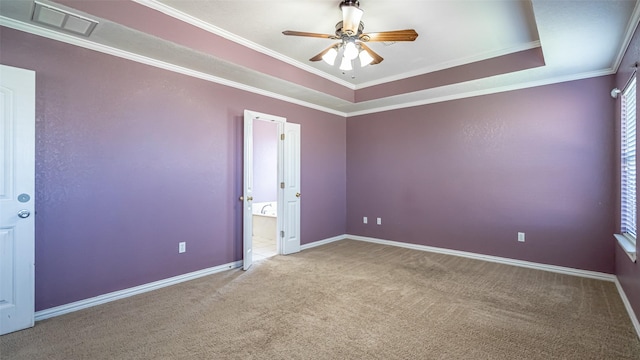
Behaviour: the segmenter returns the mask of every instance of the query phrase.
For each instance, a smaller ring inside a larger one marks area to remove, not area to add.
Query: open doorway
[[[254,122],[265,121],[275,123],[277,127],[277,147],[278,151],[277,160],[277,183],[276,228],[277,254],[292,254],[300,251],[300,144],[300,125],[286,122],[286,118],[245,110],[244,115],[243,168],[243,194],[240,198],[243,203],[243,269],[248,270],[251,266],[253,259],[253,250],[254,180]],[[255,206],[257,212],[267,211],[269,207],[265,205],[261,206]]]
[[[278,144],[279,136],[277,122],[257,119],[253,125],[253,171],[254,181],[252,215],[253,227],[252,237],[253,241],[253,260],[258,261],[279,254],[277,231],[278,217]]]

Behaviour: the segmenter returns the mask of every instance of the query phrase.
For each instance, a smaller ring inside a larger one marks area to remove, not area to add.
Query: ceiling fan
[[[359,6],[359,0],[342,0],[339,6],[342,12],[343,20],[337,23],[335,27],[335,35],[304,32],[287,30],[282,32],[285,35],[332,39],[341,41],[332,45],[310,59],[310,61],[318,61],[323,60],[333,66],[340,51],[342,54],[342,59],[340,69],[344,71],[353,70],[352,61],[359,57],[361,67],[378,64],[384,59],[368,47],[365,42],[383,42],[414,41],[418,36],[415,30],[411,29],[379,32],[371,33],[363,33],[364,29],[364,25],[361,19],[364,12]]]

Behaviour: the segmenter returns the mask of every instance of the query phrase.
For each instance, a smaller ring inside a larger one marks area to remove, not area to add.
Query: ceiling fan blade
[[[322,58],[326,53],[337,45],[339,44],[333,44],[318,54],[308,60],[313,61],[318,61],[322,60]]]
[[[408,41],[414,41],[418,36],[417,32],[411,28],[406,30],[401,30],[380,32],[361,34],[359,40],[366,42],[385,42]]]
[[[370,55],[374,60],[368,65],[373,65],[378,64],[384,60],[381,56],[376,53],[363,43],[359,43],[360,47]]]
[[[335,39],[339,39],[334,35],[328,34],[324,34],[305,32],[287,30],[282,32],[284,35],[293,36],[298,36],[309,37],[320,38]]]

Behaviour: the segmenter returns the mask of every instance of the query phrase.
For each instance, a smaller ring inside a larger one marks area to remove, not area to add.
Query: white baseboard
[[[242,260],[230,263],[221,265],[157,281],[130,288],[117,291],[59,306],[39,311],[35,313],[35,321],[38,321],[76,311],[113,301],[154,290],[169,286],[190,280],[224,271],[234,269],[242,266]]]
[[[307,244],[301,245],[301,250],[304,250],[323,245],[342,240],[346,239],[346,235],[341,235],[333,237],[309,243]]]
[[[201,277],[236,268],[242,267],[243,263],[241,259],[240,261],[226,264],[185,274],[162,280],[138,286],[109,293],[63,305],[35,312],[35,321],[38,321],[65,314],[102,304],[158,289]],[[302,245],[300,250],[304,250],[344,239],[344,235],[334,237]]]
[[[456,256],[516,266],[576,276],[614,282],[616,281],[616,275],[610,274],[559,266],[545,264],[526,261],[500,257],[449,249],[393,241],[347,234],[344,238],[355,240],[406,248],[417,250]]]
[[[354,235],[344,235],[343,239],[349,239],[387,245],[431,252],[463,257],[528,268],[582,277],[614,282],[632,323],[638,337],[640,338],[640,324],[622,287],[618,280],[617,276],[610,274],[558,266],[531,262],[506,258],[454,250],[421,245],[412,244]]]
[[[35,321],[38,321],[84,309],[109,302],[117,300],[158,289],[201,277],[236,268],[243,266],[243,260],[226,264],[185,274],[162,280],[138,286],[109,293],[63,305],[35,312]],[[302,245],[300,250],[304,250],[318,246],[345,239],[344,235],[334,237]]]
[[[480,254],[442,248],[393,241],[361,236],[345,234],[301,245],[301,250],[305,250],[330,243],[348,239],[430,252],[450,255],[498,263],[558,273],[601,280],[614,282],[638,336],[640,338],[640,324],[616,275],[565,267],[531,262]],[[235,262],[193,272],[123,290],[118,291],[40,311],[35,313],[35,320],[38,321],[72,312],[161,288],[216,273],[236,268],[242,267],[242,261]]]
[[[630,318],[633,326],[636,332],[636,334],[640,339],[640,323],[625,293],[618,279],[616,277],[615,283],[619,294]]]

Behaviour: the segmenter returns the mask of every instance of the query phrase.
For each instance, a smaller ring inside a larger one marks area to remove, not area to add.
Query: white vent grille
[[[32,21],[45,25],[88,37],[92,32],[98,23],[97,21],[54,7],[50,5],[34,2],[34,10],[32,16]]]

